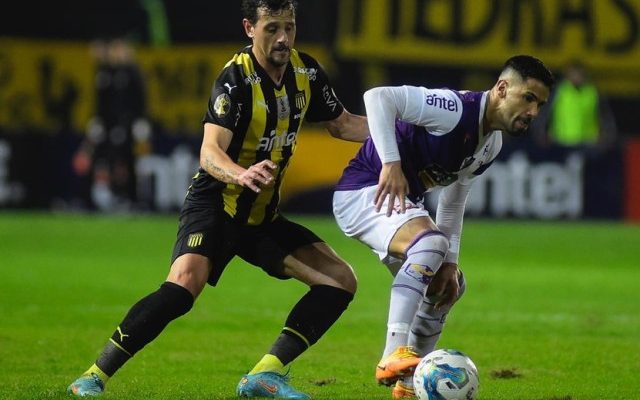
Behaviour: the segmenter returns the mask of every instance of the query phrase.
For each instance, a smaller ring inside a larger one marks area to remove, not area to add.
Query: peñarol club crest
[[[295,104],[298,110],[303,110],[306,105],[306,99],[305,92],[303,91],[301,92],[296,93],[295,98]]]

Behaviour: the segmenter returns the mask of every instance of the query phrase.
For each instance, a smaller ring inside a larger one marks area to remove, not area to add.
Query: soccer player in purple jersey
[[[518,55],[507,60],[495,85],[486,92],[475,92],[407,86],[374,88],[363,94],[371,137],[363,145],[345,169],[334,194],[333,211],[338,224],[347,236],[355,238],[370,247],[393,274],[385,348],[376,371],[376,379],[380,384],[394,385],[393,398],[414,398],[411,375],[420,358],[434,349],[442,330],[447,313],[464,292],[465,286],[464,276],[458,267],[458,259],[465,202],[473,181],[489,167],[499,152],[502,144],[501,132],[514,136],[522,136],[547,100],[554,82],[554,76],[541,61],[529,55]],[[441,186],[435,222],[422,205],[423,193]]]

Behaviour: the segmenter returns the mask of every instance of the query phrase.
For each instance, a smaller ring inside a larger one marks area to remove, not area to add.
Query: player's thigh
[[[407,249],[412,245],[416,237],[423,232],[437,230],[437,226],[429,215],[421,216],[408,220],[400,226],[393,236],[389,244],[388,249],[389,253],[397,257],[405,257]]]
[[[179,281],[175,283],[185,286],[182,282],[191,287],[199,293],[207,282],[215,286],[226,266],[233,257],[234,253],[233,245],[238,239],[239,233],[224,212],[210,207],[200,207],[187,202],[180,213],[179,227],[173,251],[170,275],[170,279]]]
[[[240,235],[241,239],[237,244],[237,255],[247,262],[264,270],[267,274],[280,279],[290,279],[284,272],[283,260],[296,249],[313,243],[324,242],[321,238],[304,226],[291,221],[279,215],[274,221],[256,226],[242,226]]]
[[[390,253],[390,244],[399,231],[405,226],[412,227],[423,222],[411,223],[415,219],[421,221],[430,221],[429,213],[422,205],[414,203],[407,199],[405,213],[393,212],[391,216],[387,216],[385,212],[376,212],[374,202],[376,186],[372,186],[352,191],[338,191],[334,193],[333,204],[334,215],[339,226],[346,235],[362,242],[372,249],[385,264],[396,254]]]
[[[285,274],[303,282],[310,286],[319,284],[328,285],[341,288],[355,294],[357,287],[357,280],[354,272],[350,265],[345,261],[329,246],[323,242],[318,242],[301,247],[295,250],[283,260]]]
[[[318,236],[306,227],[289,220],[282,216],[278,216],[273,222],[259,227],[249,227],[243,230],[243,240],[238,246],[238,255],[246,261],[261,268],[268,274],[280,279],[294,278],[309,284],[326,284],[343,287],[353,287],[355,279],[351,268]]]

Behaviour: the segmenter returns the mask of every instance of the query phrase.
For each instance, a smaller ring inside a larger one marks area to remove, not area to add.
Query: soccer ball
[[[479,379],[477,369],[472,360],[465,354],[459,351],[451,349],[440,349],[427,354],[416,367],[413,378],[416,397],[421,400],[471,400],[475,399],[479,386]]]

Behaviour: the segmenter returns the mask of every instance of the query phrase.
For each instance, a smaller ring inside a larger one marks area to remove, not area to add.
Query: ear
[[[255,27],[254,26],[249,20],[245,18],[242,22],[246,34],[249,38],[253,38],[254,36],[254,31]]]
[[[500,98],[505,98],[507,94],[507,90],[509,85],[508,81],[504,79],[500,79],[497,83],[497,91]]]

